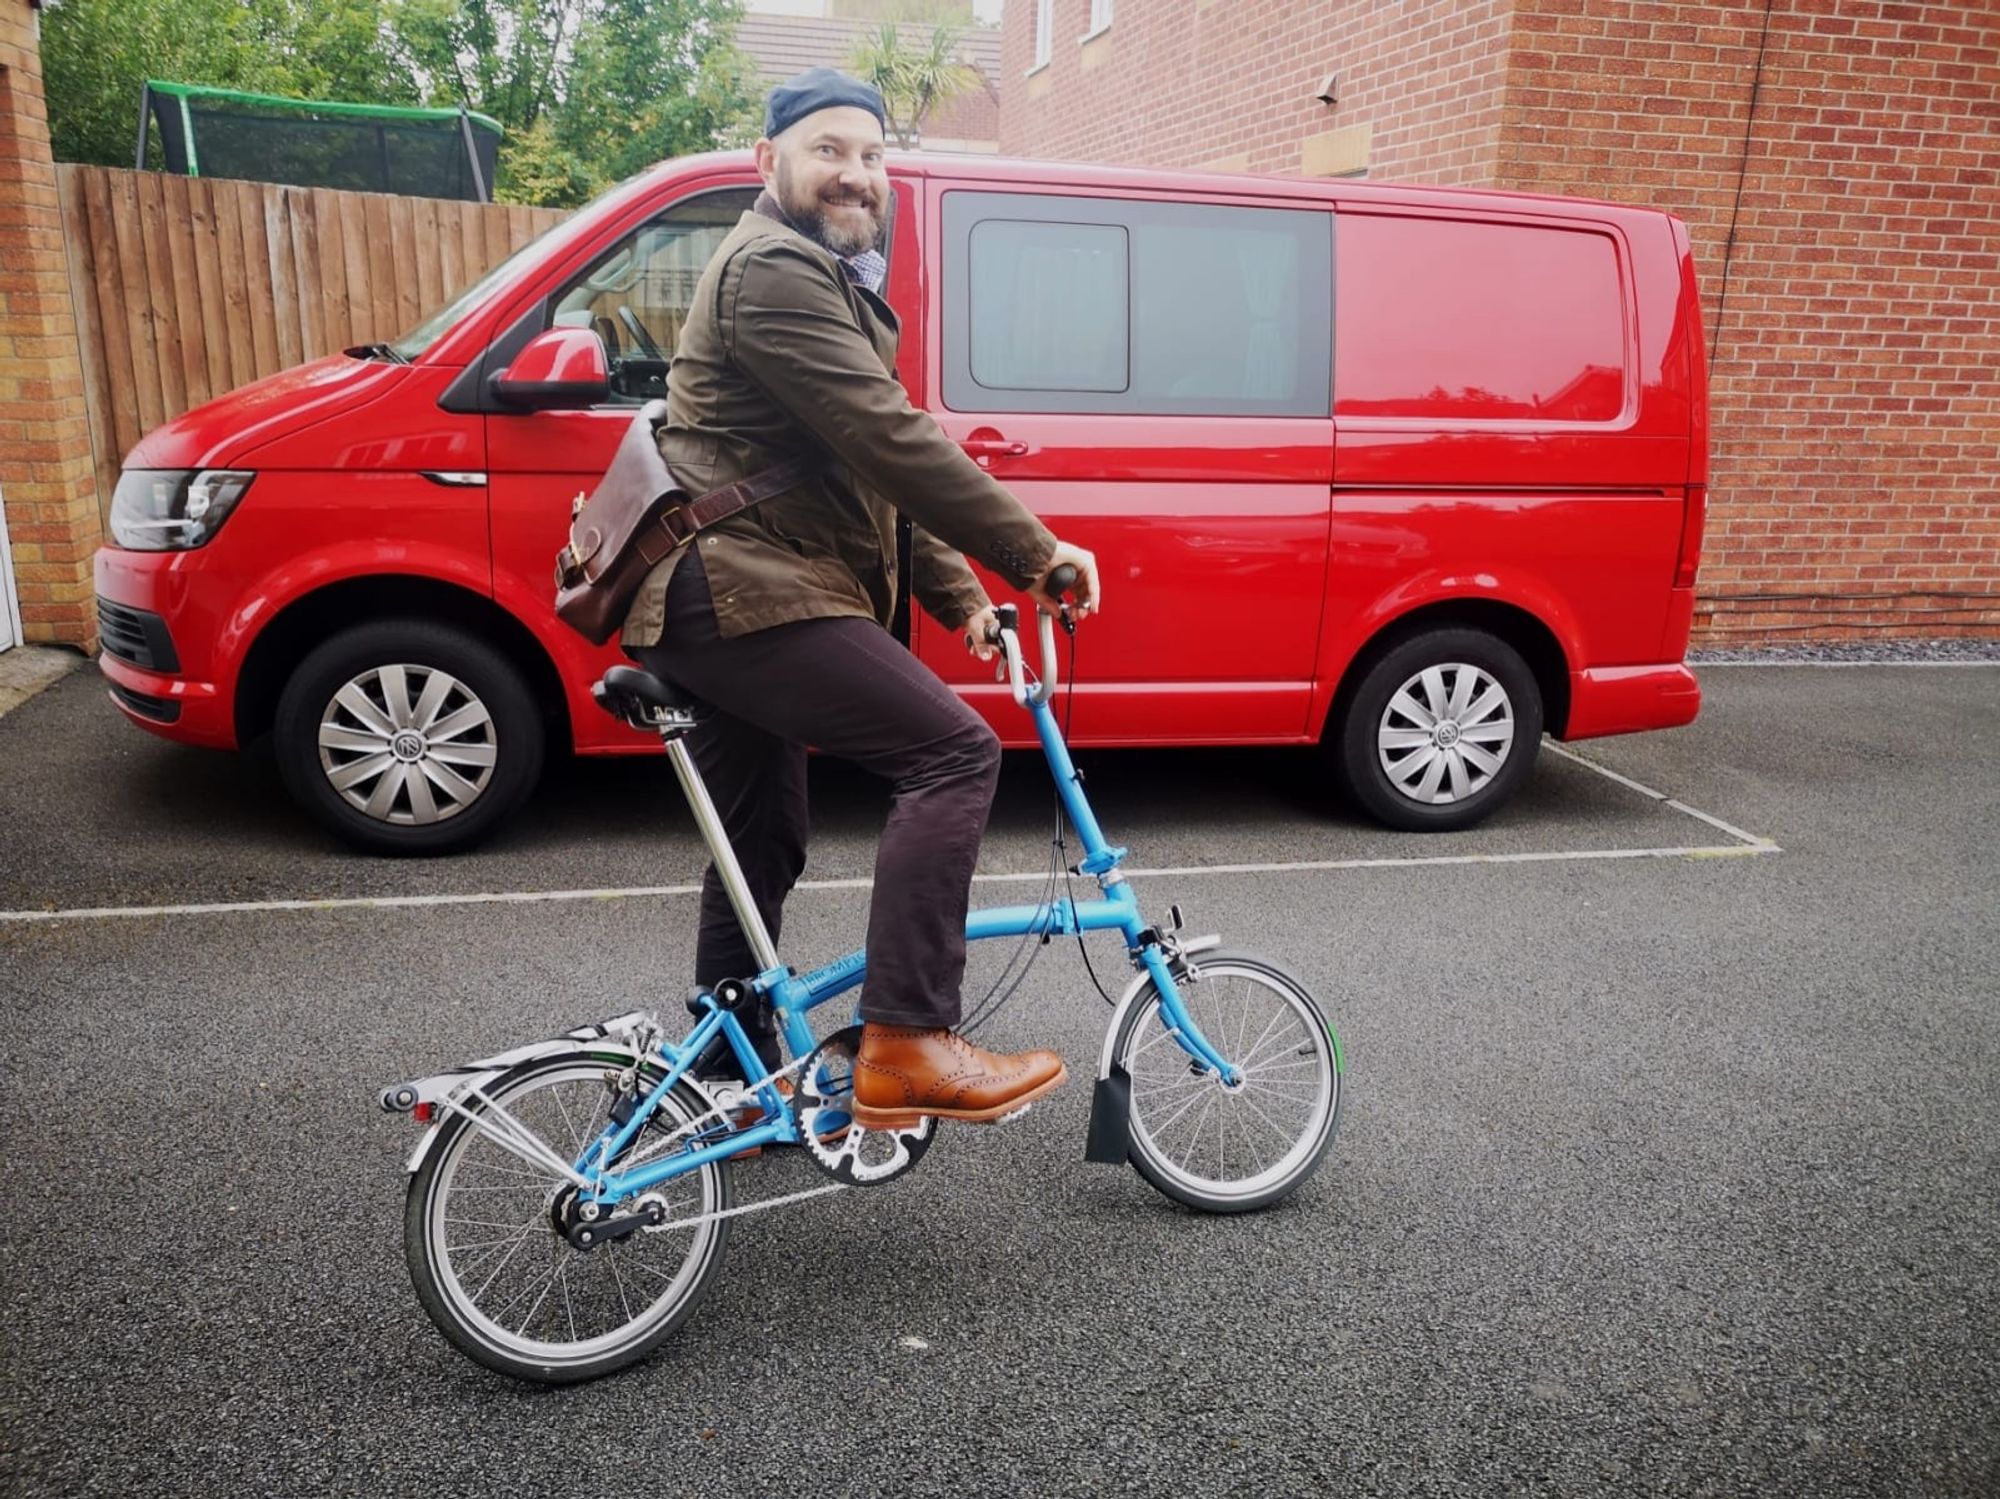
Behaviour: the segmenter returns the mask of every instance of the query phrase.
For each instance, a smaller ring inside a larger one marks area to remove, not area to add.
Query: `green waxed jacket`
[[[673,359],[660,449],[681,484],[698,496],[803,453],[824,455],[824,464],[804,483],[718,524],[697,537],[722,636],[737,636],[807,617],[860,616],[888,624],[895,608],[897,510],[913,522],[911,584],[918,603],[952,630],[989,602],[961,553],[971,554],[1020,589],[1045,573],[1055,542],[1053,534],[910,402],[892,372],[899,322],[884,300],[852,283],[834,255],[772,216],[767,195],[725,239],[701,277]],[[634,599],[620,638],[630,648],[659,643],[668,586],[689,548],[682,547],[654,567]]]

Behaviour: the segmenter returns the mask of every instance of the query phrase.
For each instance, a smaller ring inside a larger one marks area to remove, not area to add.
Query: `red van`
[[[1686,228],[1660,211],[1499,193],[905,154],[894,159],[889,296],[905,322],[898,372],[914,401],[1061,534],[1097,552],[1114,608],[1078,633],[1073,734],[1079,746],[1324,743],[1332,771],[1371,814],[1398,828],[1460,829],[1500,806],[1530,769],[1543,731],[1570,740],[1689,723],[1700,691],[1684,664],[1707,485],[1706,383],[1698,303]],[[106,678],[128,717],[167,738],[230,749],[269,733],[289,785],[331,828],[376,851],[443,852],[487,833],[530,792],[548,747],[608,755],[657,749],[594,708],[587,687],[618,654],[585,645],[553,616],[551,571],[574,497],[591,487],[638,404],[662,393],[677,332],[706,259],[758,191],[748,153],[673,160],[607,194],[520,252],[398,341],[324,358],[246,387],[153,430],[128,456],[95,572]],[[1016,742],[1024,723],[950,634],[919,613],[907,620],[908,644]],[[582,345],[584,395],[548,410],[551,349]]]

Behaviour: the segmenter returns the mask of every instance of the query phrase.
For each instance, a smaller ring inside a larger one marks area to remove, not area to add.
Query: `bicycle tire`
[[[419,1302],[434,1324],[459,1351],[494,1372],[540,1384],[570,1384],[601,1377],[647,1357],[694,1312],[720,1266],[731,1220],[718,1218],[668,1234],[638,1233],[584,1252],[557,1233],[550,1211],[566,1183],[552,1173],[539,1174],[454,1114],[408,1187],[404,1249]],[[487,1094],[571,1160],[600,1127],[613,1097],[602,1076],[624,1059],[572,1055],[525,1064],[495,1081]],[[727,1160],[708,1163],[657,1188],[668,1199],[668,1221],[727,1209],[733,1197]],[[708,1110],[700,1095],[683,1081],[663,1099],[653,1119],[666,1134]],[[653,1283],[644,1276],[666,1281],[666,1288],[634,1311],[632,1287]],[[515,1329],[507,1312],[539,1284],[541,1289]],[[584,1337],[577,1322],[579,1290],[585,1291],[586,1325],[604,1330]],[[450,1241],[453,1224],[498,1238]],[[559,1308],[570,1337],[530,1335],[556,1331]],[[580,1288],[570,1285],[571,1272],[588,1279]],[[639,1149],[655,1135],[651,1127],[639,1137]],[[661,1074],[647,1068],[646,1083]]]
[[[1112,1059],[1130,1078],[1128,1158],[1143,1179],[1172,1200],[1212,1214],[1253,1211],[1287,1198],[1320,1166],[1337,1132],[1342,1095],[1340,1051],[1332,1026],[1304,984],[1271,961],[1247,953],[1216,951],[1195,958],[1197,978],[1178,987],[1193,1019],[1222,1057],[1245,1070],[1240,1088],[1228,1089],[1177,1044],[1161,1022],[1160,995],[1151,981],[1127,1008],[1113,1040]],[[1191,1164],[1213,1129],[1216,1170],[1205,1172]],[[1241,1151],[1245,1173],[1229,1174],[1232,1141]],[[1264,997],[1262,1010],[1243,1001],[1253,993]]]

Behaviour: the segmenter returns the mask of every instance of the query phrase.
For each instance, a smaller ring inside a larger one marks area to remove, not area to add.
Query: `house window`
[[[1088,40],[1111,26],[1113,18],[1113,0],[1091,0],[1089,31],[1084,39]]]
[[[1053,0],[1036,0],[1035,26],[1034,69],[1046,66],[1050,60],[1053,28]]]

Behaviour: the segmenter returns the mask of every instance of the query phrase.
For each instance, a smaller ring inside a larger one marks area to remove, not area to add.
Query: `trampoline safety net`
[[[486,116],[454,109],[425,109],[299,100],[148,80],[143,94],[137,167],[147,166],[148,123],[157,129],[165,170],[183,175],[228,178],[473,201],[490,200],[502,126]]]

